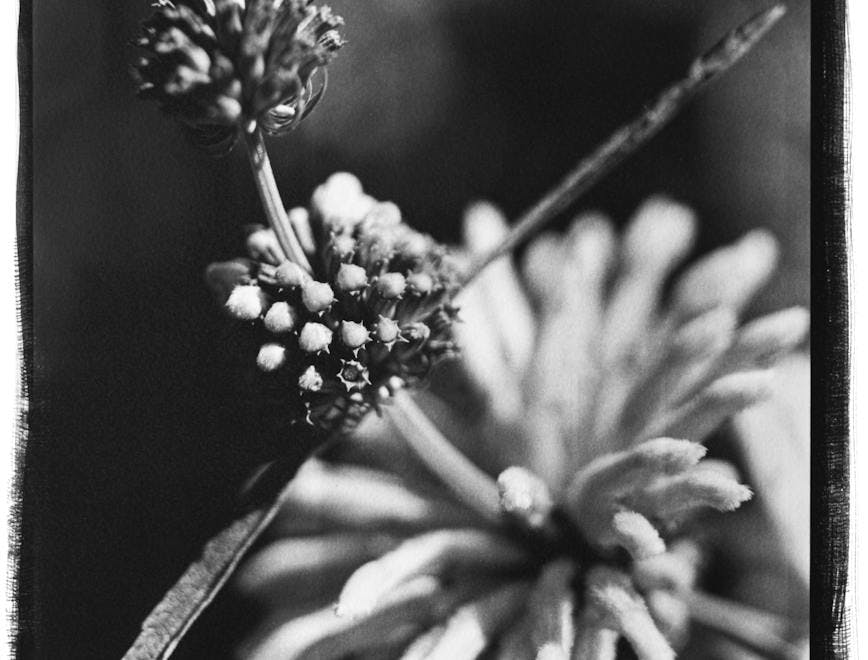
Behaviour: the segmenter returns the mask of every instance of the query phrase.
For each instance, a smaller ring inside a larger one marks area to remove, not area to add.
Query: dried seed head
[[[207,2],[158,2],[153,15],[143,24],[141,37],[136,41],[142,55],[135,66],[140,97],[155,100],[166,113],[176,117],[198,145],[218,154],[227,152],[233,145],[240,129],[257,124],[269,133],[278,134],[292,129],[317,103],[325,86],[314,92],[313,77],[323,69],[344,42],[337,30],[344,22],[326,7],[318,7],[302,0],[259,0],[242,3],[229,1]]]

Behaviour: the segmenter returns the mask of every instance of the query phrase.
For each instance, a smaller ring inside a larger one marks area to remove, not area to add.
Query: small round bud
[[[297,313],[288,303],[281,301],[273,304],[266,314],[264,320],[264,324],[267,330],[276,334],[288,332],[292,330],[297,320]]]
[[[327,351],[333,335],[332,331],[322,324],[314,322],[307,322],[303,328],[299,337],[299,345],[302,350],[311,353],[316,353],[322,351]]]
[[[352,264],[342,264],[339,269],[336,276],[336,285],[341,291],[350,292],[361,290],[366,286],[368,281],[365,269],[360,266]]]
[[[339,260],[348,259],[353,255],[356,249],[356,241],[349,235],[342,234],[334,237],[331,242],[331,249],[333,253]]]
[[[312,206],[326,223],[336,229],[350,229],[363,219],[371,206],[371,199],[363,193],[361,184],[356,177],[348,173],[336,173],[314,191],[311,201]]]
[[[310,280],[303,285],[302,292],[302,302],[308,310],[315,313],[325,311],[330,308],[334,300],[334,293],[330,285],[316,281]]]
[[[370,332],[363,324],[350,321],[343,321],[341,325],[341,338],[344,344],[351,349],[355,349],[361,347],[370,340]]]
[[[310,365],[307,369],[298,379],[298,386],[303,390],[311,392],[317,392],[321,390],[324,382],[322,377],[314,366]]]
[[[232,291],[225,305],[229,313],[236,318],[242,320],[255,320],[261,315],[264,310],[266,302],[264,294],[258,286],[254,285],[241,285],[235,287]]]
[[[283,345],[275,343],[267,343],[261,347],[257,357],[257,364],[260,369],[267,372],[275,371],[281,367],[286,361],[286,351]]]
[[[377,290],[382,297],[388,299],[398,298],[403,294],[406,287],[406,281],[404,276],[400,273],[393,272],[382,275],[377,281],[376,286]]]
[[[292,287],[301,286],[311,278],[301,267],[294,263],[287,261],[278,266],[274,275],[277,284],[282,287]]]
[[[428,273],[413,273],[407,276],[406,281],[407,287],[410,292],[419,295],[427,295],[434,288],[434,280]]]
[[[400,329],[398,323],[392,319],[380,316],[375,325],[374,332],[378,340],[385,343],[390,343],[396,341],[398,338]]]

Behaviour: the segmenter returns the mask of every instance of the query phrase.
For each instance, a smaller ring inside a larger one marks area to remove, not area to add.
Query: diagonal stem
[[[312,268],[292,227],[282,202],[276,183],[261,131],[257,126],[251,131],[244,131],[245,140],[256,186],[267,218],[286,257],[310,273]]]
[[[650,140],[708,83],[726,71],[747,53],[772,26],[784,15],[786,9],[783,4],[777,4],[756,15],[727,35],[708,51],[693,62],[684,78],[665,89],[636,119],[620,128],[587,157],[582,160],[559,184],[522,215],[512,230],[497,247],[473,261],[463,278],[463,285],[469,283],[489,264],[511,251],[545,224],[565,210],[600,179]]]
[[[384,407],[394,425],[410,447],[429,469],[457,496],[467,505],[491,522],[498,522],[502,519],[499,492],[494,480],[465,457],[434,425],[406,391],[398,389],[391,404]]]

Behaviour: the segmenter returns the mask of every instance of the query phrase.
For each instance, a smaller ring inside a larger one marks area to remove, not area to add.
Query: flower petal
[[[426,660],[471,660],[479,655],[490,643],[496,634],[516,616],[524,604],[530,584],[520,582],[502,587],[480,599],[461,607],[447,622],[443,634],[426,657]]]
[[[638,489],[627,498],[628,504],[648,517],[664,520],[676,519],[699,508],[710,507],[720,511],[732,511],[750,498],[752,494],[749,488],[737,482],[727,475],[714,470],[696,469],[688,473],[662,479],[647,488]]]
[[[734,244],[714,251],[691,267],[677,282],[673,293],[672,312],[677,318],[688,319],[715,307],[724,306],[739,310],[743,309],[774,272],[778,258],[778,248],[776,239],[766,230],[756,230],[747,234]]]
[[[737,373],[721,377],[708,386],[692,399],[655,421],[641,432],[639,437],[672,436],[686,438],[700,442],[713,432],[727,419],[743,410],[764,400],[770,396],[772,374],[768,371],[751,371]]]
[[[543,569],[532,590],[528,599],[528,610],[529,636],[533,647],[537,652],[537,659],[555,660],[559,658],[568,659],[572,650],[574,635],[573,615],[575,606],[573,594],[572,582],[575,576],[575,564],[568,560],[559,560],[548,564]]]
[[[518,566],[528,558],[525,552],[505,539],[486,532],[468,529],[464,530],[441,530],[413,537],[382,557],[364,565],[354,572],[342,590],[336,610],[339,616],[356,617],[368,615],[383,600],[400,585],[420,576],[429,575],[439,575],[456,570],[471,568],[475,571],[488,571]]]
[[[606,627],[611,627],[628,639],[639,660],[672,660],[676,655],[655,625],[642,598],[634,589],[628,576],[610,568],[594,567],[587,576],[587,600],[603,614]]]
[[[641,560],[665,552],[665,545],[657,530],[645,517],[635,511],[620,511],[613,516],[612,526],[617,543],[628,551],[635,561]]]

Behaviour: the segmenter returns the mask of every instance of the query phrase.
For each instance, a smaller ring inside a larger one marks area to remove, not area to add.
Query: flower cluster
[[[143,25],[143,34],[136,42],[143,54],[135,65],[140,81],[139,96],[156,100],[164,111],[174,116],[186,126],[197,143],[218,153],[228,151],[234,143],[239,127],[248,130],[258,124],[271,134],[283,133],[294,126],[318,100],[324,86],[313,92],[312,78],[315,72],[326,65],[343,42],[337,29],[343,22],[326,7],[316,7],[308,0],[187,0],[158,0],[155,12]]]
[[[525,290],[508,260],[497,261],[465,292],[467,320],[462,326],[464,367],[487,401],[484,412],[467,417],[430,394],[418,399],[455,445],[415,422],[396,403],[391,426],[372,418],[349,440],[303,465],[263,548],[243,565],[235,580],[237,590],[272,613],[241,651],[242,658],[371,657],[454,659],[478,657],[614,660],[622,637],[642,660],[670,660],[693,616],[714,627],[693,588],[702,555],[688,531],[702,509],[733,510],[751,496],[728,463],[707,458],[700,442],[732,415],[767,396],[771,367],[803,339],[808,324],[805,310],[789,309],[738,327],[737,316],[774,269],[777,248],[769,235],[758,231],[694,264],[676,282],[666,305],[660,305],[665,280],[690,248],[694,223],[686,208],[658,199],[643,207],[620,242],[607,222],[596,217],[579,220],[566,238],[542,236],[527,251]],[[471,249],[484,251],[505,227],[493,208],[478,206],[469,214],[467,240]],[[438,449],[424,457],[415,444],[434,441]],[[412,439],[413,429],[428,437]]]
[[[313,192],[310,210],[301,207],[290,210],[289,218],[312,264],[312,274],[284,257],[272,230],[257,226],[246,239],[251,261],[224,262],[210,266],[206,277],[225,299],[225,308],[235,319],[256,324],[263,338],[255,363],[284,391],[288,415],[327,429],[350,425],[389,393],[393,377],[410,384],[424,378],[437,360],[453,353],[452,325],[457,309],[450,303],[455,291],[455,271],[443,247],[403,222],[398,207],[390,202],[379,202],[364,193],[358,180],[350,174],[338,173]]]

